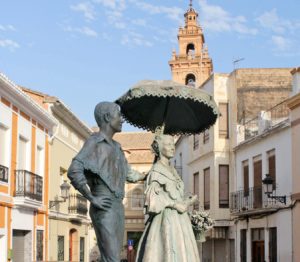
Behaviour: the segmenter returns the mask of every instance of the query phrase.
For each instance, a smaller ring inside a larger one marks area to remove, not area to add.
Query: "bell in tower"
[[[172,59],[168,62],[171,68],[172,74],[172,79],[179,83],[188,85],[198,87],[209,77],[212,72],[213,68],[212,60],[209,56],[202,29],[198,22],[198,14],[193,7],[192,0],[190,0],[189,8],[184,15],[185,21],[185,26],[179,28],[178,37],[179,51],[177,55],[175,50],[172,52]]]

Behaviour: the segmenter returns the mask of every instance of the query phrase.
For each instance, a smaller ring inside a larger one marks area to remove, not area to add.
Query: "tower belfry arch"
[[[184,15],[185,23],[184,27],[180,27],[178,33],[178,44],[179,46],[178,55],[175,50],[173,50],[171,59],[169,62],[172,74],[172,79],[179,83],[186,84],[190,84],[196,87],[200,86],[205,80],[209,77],[213,70],[213,65],[212,60],[209,56],[207,47],[205,44],[205,40],[202,28],[198,22],[198,14],[193,7],[193,2],[194,1],[190,0],[189,7]]]

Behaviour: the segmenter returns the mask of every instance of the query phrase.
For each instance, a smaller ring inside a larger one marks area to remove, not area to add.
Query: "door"
[[[12,245],[13,253],[13,262],[31,262],[32,260],[32,256],[31,258],[32,252],[32,235],[31,231],[19,230],[13,230],[13,247]]]
[[[252,248],[252,262],[264,262],[264,252],[265,254],[264,245],[264,241],[256,241],[252,242],[253,247]]]
[[[69,233],[69,261],[78,261],[79,259],[79,252],[78,237],[78,233],[76,229],[71,229]]]

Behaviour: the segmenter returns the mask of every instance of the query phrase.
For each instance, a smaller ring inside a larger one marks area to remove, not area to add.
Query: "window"
[[[205,170],[204,168],[204,208],[205,210],[210,209],[210,168],[206,168]]]
[[[18,169],[21,170],[26,170],[28,166],[28,162],[27,158],[28,154],[28,140],[20,136],[19,139],[18,156]]]
[[[199,136],[200,135],[196,134],[194,135],[193,136],[193,149],[195,150],[199,148]]]
[[[195,173],[194,172],[193,179],[194,183],[193,184],[193,192],[195,196],[196,194],[199,198],[199,172]],[[199,210],[199,203],[197,200],[194,204],[194,208],[195,210]]]
[[[8,131],[5,127],[0,124],[0,165],[7,166],[8,166],[8,161],[7,163],[8,157],[8,151],[7,153],[8,145],[8,136],[7,138]]]
[[[254,208],[261,208],[262,206],[262,163],[261,156],[258,156],[253,159],[254,178],[254,187],[253,191],[254,197],[254,204],[253,202]]]
[[[84,262],[84,258],[85,252],[84,253],[85,249],[85,239],[84,237],[80,237],[80,262]]]
[[[196,79],[195,75],[191,74],[188,74],[186,77],[185,81],[185,85],[192,86],[190,87],[195,87]]]
[[[247,231],[246,229],[242,229],[241,231],[240,229],[240,254],[241,262],[247,262]]]
[[[37,230],[36,235],[36,260],[39,261],[43,261],[43,231],[41,230]]]
[[[209,142],[209,128],[207,131],[206,129],[203,133],[203,144],[205,144]]]
[[[43,169],[44,163],[43,152],[44,152],[42,147],[38,146],[37,145],[36,158],[35,173],[40,176],[43,176]]]
[[[228,112],[228,103],[220,103],[219,105],[219,109],[221,114],[219,118],[219,137],[222,138],[229,138],[229,129]]]
[[[222,208],[229,208],[229,165],[219,165],[219,207]]]
[[[8,165],[9,167],[8,158],[8,154],[9,156],[8,149],[8,136],[7,138],[8,133],[8,129],[7,129],[3,126],[0,123],[0,181],[3,182],[7,183],[8,181],[8,176],[9,172]]]
[[[277,228],[275,227],[273,228],[269,228],[269,262],[277,262]]]
[[[144,205],[144,196],[141,189],[135,189],[132,191],[131,206],[134,209],[142,209]]]
[[[244,197],[250,196],[249,195],[249,167],[248,160],[242,162],[243,170],[243,183],[244,193]]]
[[[57,260],[60,261],[64,261],[64,236],[58,236],[57,241]]]
[[[186,50],[186,54],[189,55],[194,56],[195,54],[195,47],[193,43],[189,43],[191,44],[188,44]]]
[[[272,150],[267,152],[268,158],[268,164],[269,174],[270,176],[273,180],[273,190],[276,190],[276,163],[275,150]]]

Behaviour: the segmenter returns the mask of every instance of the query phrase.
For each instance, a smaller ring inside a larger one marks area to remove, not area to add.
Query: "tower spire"
[[[193,5],[192,3],[192,0],[190,0],[190,4],[189,5],[191,9]]]

